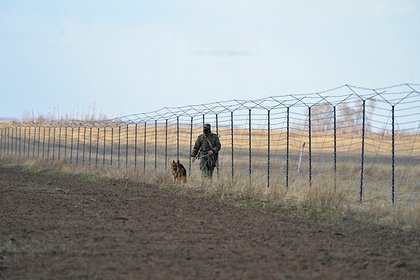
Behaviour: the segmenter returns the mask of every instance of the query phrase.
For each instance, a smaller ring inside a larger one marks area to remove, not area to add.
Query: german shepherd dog
[[[187,172],[184,166],[177,160],[175,163],[174,159],[171,165],[173,181],[173,183],[178,183],[176,184],[184,183],[184,185],[187,181]]]

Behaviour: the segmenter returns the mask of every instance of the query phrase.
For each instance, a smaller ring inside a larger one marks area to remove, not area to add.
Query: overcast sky
[[[22,117],[24,111],[40,114],[53,113],[58,116],[91,112],[94,104],[96,112],[112,117],[157,110],[163,107],[205,103],[233,99],[252,99],[275,95],[315,92],[347,84],[369,87],[383,87],[395,84],[420,82],[420,1],[414,0],[229,0],[202,1],[198,0],[135,0],[0,0],[0,93],[2,97],[0,117]]]

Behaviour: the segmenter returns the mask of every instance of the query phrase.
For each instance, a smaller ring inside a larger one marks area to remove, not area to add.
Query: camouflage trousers
[[[212,178],[213,173],[214,169],[216,166],[216,162],[214,158],[214,156],[206,155],[200,157],[200,167],[201,173],[203,178]]]

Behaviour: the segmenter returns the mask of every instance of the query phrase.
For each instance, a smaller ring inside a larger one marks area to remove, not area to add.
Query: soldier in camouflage
[[[213,172],[218,160],[218,153],[221,148],[220,141],[218,135],[211,132],[211,125],[206,123],[203,127],[203,133],[197,139],[191,155],[192,159],[192,162],[195,162],[196,157],[199,156],[200,160],[200,169],[202,173],[202,178],[212,178]]]

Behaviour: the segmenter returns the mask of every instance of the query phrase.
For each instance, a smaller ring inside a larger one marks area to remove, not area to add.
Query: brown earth
[[[241,207],[205,197],[197,191],[180,191],[176,188],[167,187],[163,188],[137,183],[53,173],[48,171],[40,172],[30,172],[18,167],[0,167],[0,279],[7,279],[420,279],[420,234],[381,226],[370,225],[348,220],[333,224],[323,224],[309,219],[287,218],[279,210]]]

